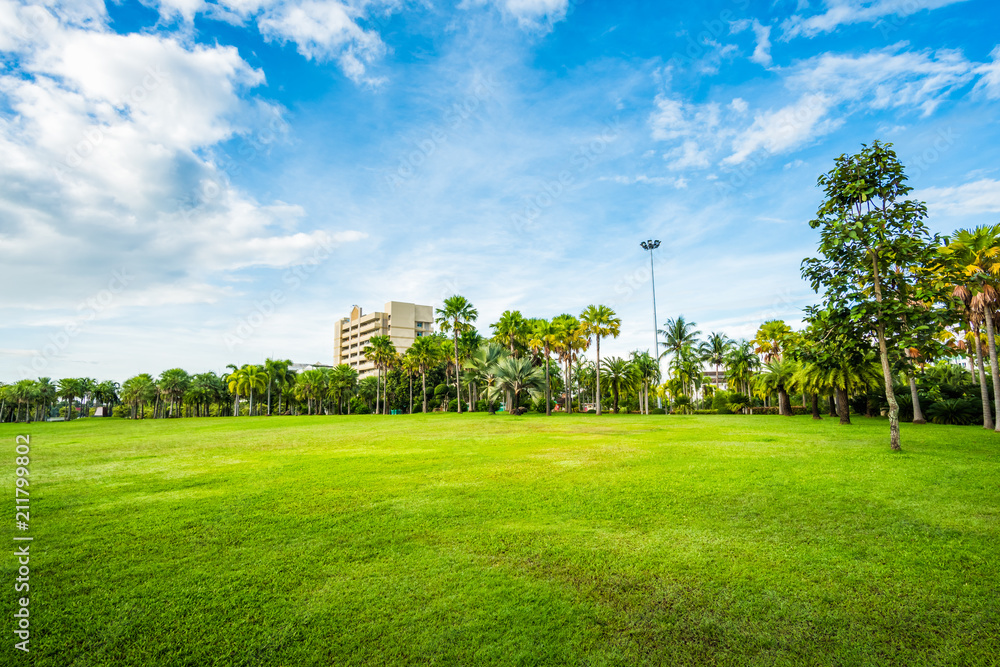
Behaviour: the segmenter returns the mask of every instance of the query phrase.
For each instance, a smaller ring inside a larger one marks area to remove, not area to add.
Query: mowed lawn
[[[832,419],[726,416],[438,416],[249,418],[79,422],[0,426],[9,539],[14,535],[14,436],[31,434],[31,655],[13,650],[14,557],[3,557],[0,608],[6,620],[0,663],[50,667],[144,666],[278,666],[418,664],[755,665],[993,665],[1000,659],[1000,436],[976,427],[903,426],[903,453],[889,452],[887,422],[857,418],[849,428]]]

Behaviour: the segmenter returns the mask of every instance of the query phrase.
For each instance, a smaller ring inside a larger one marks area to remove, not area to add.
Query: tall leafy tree
[[[438,316],[436,320],[442,332],[447,333],[451,331],[453,335],[456,376],[456,385],[458,402],[457,407],[458,412],[462,413],[461,383],[459,379],[461,363],[461,357],[459,351],[459,335],[471,328],[471,323],[478,319],[478,312],[464,296],[455,295],[444,300],[443,308],[435,310]]]
[[[907,184],[904,169],[890,145],[875,141],[856,154],[838,156],[833,169],[818,179],[826,197],[809,226],[820,229],[819,257],[803,260],[802,273],[815,291],[824,290],[825,303],[831,306],[849,308],[852,318],[865,324],[872,333],[877,345],[882,368],[886,399],[889,405],[890,448],[900,450],[899,409],[893,387],[893,360],[890,356],[890,347],[895,354],[908,346],[910,328],[922,326],[925,319],[919,301],[937,301],[921,293],[927,286],[920,283],[918,272],[934,260],[937,239],[931,238],[924,222],[927,212],[924,203],[904,198],[913,189]]]
[[[596,367],[600,369],[600,338],[610,336],[616,339],[620,334],[621,321],[612,309],[603,305],[589,305],[581,314],[582,332],[585,336],[594,338],[596,345]],[[596,415],[601,415],[601,402],[600,373],[598,372],[596,378]]]
[[[565,409],[568,415],[572,410],[572,371],[574,362],[579,360],[579,354],[587,349],[589,342],[588,338],[583,332],[583,328],[579,320],[571,314],[562,314],[552,319],[553,326],[556,328],[553,348],[565,366],[564,388],[565,396]]]
[[[721,386],[720,367],[724,365],[726,357],[734,343],[725,333],[711,332],[706,339],[699,347],[699,352],[701,353],[703,361],[714,366],[716,373],[716,383]]]
[[[80,378],[63,378],[58,381],[58,395],[67,401],[67,420],[71,420],[73,412],[73,403],[74,399],[81,396],[84,392],[84,385]]]
[[[694,346],[697,342],[697,337],[702,334],[696,327],[696,323],[686,321],[682,314],[676,318],[669,318],[664,324],[664,328],[657,331],[662,340],[665,347],[661,357],[668,355],[677,355],[685,346]]]
[[[553,345],[558,341],[559,327],[548,320],[538,319],[533,322],[533,330],[528,345],[534,350],[543,352],[544,356],[546,399],[546,415],[551,417],[551,395],[550,362]]]
[[[619,411],[619,400],[621,393],[632,388],[635,378],[635,369],[629,361],[619,357],[613,356],[605,359],[601,364],[601,375],[605,378],[612,393],[613,401],[613,410],[616,415]]]

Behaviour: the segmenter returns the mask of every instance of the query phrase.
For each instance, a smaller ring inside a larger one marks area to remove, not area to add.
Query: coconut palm
[[[603,305],[590,305],[582,313],[580,317],[582,324],[582,333],[589,338],[593,336],[596,341],[596,366],[600,369],[600,338],[610,336],[616,339],[620,334],[621,321],[612,309]],[[596,375],[596,414],[600,416],[601,408],[600,373]]]
[[[39,394],[39,399],[45,409],[46,418],[48,418],[52,405],[57,397],[58,389],[56,385],[52,383],[51,378],[47,377],[40,377],[37,382],[37,386]],[[0,411],[1,416],[3,411]]]
[[[456,376],[457,413],[462,413],[461,383],[458,378],[461,364],[461,357],[459,351],[459,335],[471,328],[471,323],[478,319],[478,312],[465,297],[457,295],[445,299],[443,308],[435,310],[438,316],[436,320],[442,332],[447,333],[451,331],[453,335]]]
[[[749,395],[751,390],[750,386],[753,375],[760,364],[760,360],[750,342],[744,340],[735,343],[726,356],[725,364],[728,376],[732,381],[729,388],[738,390],[743,393]]]
[[[358,383],[358,371],[347,364],[340,364],[332,369],[328,375],[328,395],[335,406],[337,414],[343,414],[345,402],[349,413],[350,403],[350,397],[353,393]]]
[[[58,381],[58,395],[67,401],[67,420],[71,420],[73,411],[73,402],[74,398],[81,397],[84,392],[84,387],[81,379],[73,378],[63,378]]]
[[[619,398],[622,391],[627,391],[632,388],[635,380],[635,374],[634,369],[629,361],[619,357],[613,356],[605,359],[600,366],[600,375],[605,378],[612,393],[613,401],[613,410],[616,415],[619,411]]]
[[[185,391],[190,381],[190,377],[187,372],[179,368],[175,368],[164,371],[157,382],[157,386],[162,395],[170,400],[170,404],[169,417],[175,417],[175,406],[177,402],[182,400]]]
[[[123,401],[132,406],[131,418],[134,419],[138,416],[144,420],[144,410],[146,403],[154,400],[157,394],[157,390],[154,378],[149,373],[143,373],[126,380],[122,385],[121,395]]]
[[[640,399],[640,411],[648,415],[649,413],[649,395],[651,387],[656,384],[659,380],[660,373],[659,366],[654,358],[647,352],[639,352],[637,351],[632,353],[632,358],[631,362],[637,379],[641,388]]]
[[[721,386],[720,368],[725,362],[726,356],[732,348],[734,343],[725,333],[711,332],[706,340],[698,348],[704,362],[713,365],[716,371],[715,380],[718,385]]]
[[[664,352],[660,354],[661,358],[670,354],[676,355],[686,346],[696,345],[697,337],[702,333],[695,329],[697,323],[687,322],[682,315],[675,319],[671,318],[664,323],[664,329],[658,330],[657,334],[663,338]]]
[[[518,356],[518,352],[525,347],[530,335],[531,329],[529,321],[517,310],[511,311],[507,310],[501,316],[497,322],[489,325],[494,333],[493,340],[498,343],[508,348],[512,356]]]
[[[390,365],[394,362],[397,355],[396,349],[388,335],[380,335],[369,338],[369,344],[362,351],[365,357],[375,365],[377,373],[377,380],[382,387],[383,396],[387,399],[387,376]],[[379,414],[379,397],[377,393],[375,407],[375,412]],[[386,406],[387,400],[382,400],[382,412],[387,413]]]
[[[326,375],[320,369],[312,369],[303,371],[299,373],[296,381],[295,389],[296,397],[307,402],[307,414],[312,415],[315,408],[318,415],[321,411],[321,407],[319,404],[323,395],[327,393],[328,389],[327,383],[328,379]]]
[[[423,336],[415,339],[406,354],[413,356],[421,374],[422,382],[423,412],[426,413],[428,409],[426,375],[428,370],[438,363],[441,358],[441,349],[435,337],[427,336]]]

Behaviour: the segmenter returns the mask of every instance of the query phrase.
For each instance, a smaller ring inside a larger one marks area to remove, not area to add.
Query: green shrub
[[[728,397],[730,412],[735,413],[741,412],[745,408],[750,407],[751,403],[749,397],[745,394],[738,392],[731,392]]]
[[[982,419],[982,402],[974,399],[944,399],[928,406],[925,413],[932,423],[951,425],[968,425],[976,423]]]
[[[371,410],[364,401],[356,397],[352,397],[350,400],[350,410],[351,414],[357,414],[361,415],[370,414]]]
[[[449,401],[448,406],[448,411],[451,412],[457,412],[458,408],[458,401],[457,399],[453,399]]]
[[[693,410],[693,414],[698,415],[715,415],[719,414],[719,411],[715,409],[696,409],[698,410]],[[727,414],[730,414],[727,410]]]
[[[126,405],[118,405],[113,407],[112,413],[113,418],[129,418],[131,415],[131,407]]]
[[[666,414],[666,411],[662,408],[651,408],[650,410],[650,414],[653,415],[662,415]]]

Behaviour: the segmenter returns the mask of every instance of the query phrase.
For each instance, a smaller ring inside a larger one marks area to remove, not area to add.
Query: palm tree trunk
[[[994,430],[994,420],[992,408],[989,398],[989,390],[986,382],[984,362],[980,335],[978,325],[974,328],[976,356],[978,370],[977,377],[980,385],[984,419],[983,423],[985,429]]]
[[[597,416],[601,416],[601,402],[600,379],[600,335],[596,336],[596,356],[597,360],[596,377],[596,412]]]
[[[778,400],[779,414],[783,416],[792,416],[793,414],[791,408],[789,396],[784,386],[779,386],[777,390],[778,396]]]
[[[829,397],[829,412],[828,416],[833,417],[837,417],[838,415],[836,404],[836,399],[835,395],[834,390],[831,390]]]
[[[821,420],[822,418],[819,412],[819,397],[817,393],[811,393],[812,411],[812,418],[815,420]]]
[[[546,415],[551,417],[551,396],[550,379],[549,356],[549,350],[547,345],[545,351],[545,363],[546,365],[545,370],[546,392]]]
[[[267,397],[267,416],[271,416],[271,380],[269,376],[268,390]]]
[[[908,374],[908,380],[911,393],[911,397],[913,408],[913,424],[926,424],[926,421],[922,412],[918,393],[914,375],[911,373]]]
[[[457,320],[456,325],[453,331],[454,348],[455,356],[456,395],[457,399],[457,411],[460,415],[462,411],[461,389],[460,382],[460,365],[458,349],[458,333]]]
[[[413,377],[412,372],[409,376],[409,414],[413,414]]]
[[[846,387],[839,386],[836,388],[837,396],[837,406],[841,425],[851,425],[847,391]]]
[[[1000,371],[998,368],[994,328],[993,321],[993,314],[987,304],[984,319],[986,326],[988,342],[988,347],[993,384],[995,405],[997,409],[997,414],[1000,415],[1000,393],[997,389],[1000,385]],[[1000,424],[995,430],[1000,431]]]
[[[423,405],[422,407],[423,413],[427,413],[428,405],[426,387],[426,371],[421,371],[422,379],[422,386],[423,394],[422,392],[423,401]]]

